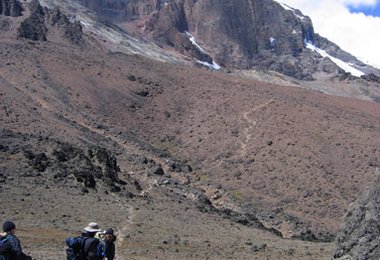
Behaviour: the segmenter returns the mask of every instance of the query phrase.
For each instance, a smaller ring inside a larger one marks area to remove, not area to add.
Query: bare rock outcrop
[[[77,45],[83,44],[83,36],[82,27],[79,21],[70,21],[66,14],[62,13],[59,8],[50,9],[44,8],[39,4],[38,0],[33,0],[28,6],[31,12],[30,16],[23,21],[20,26],[18,30],[18,37],[32,40],[37,41],[46,41],[48,38],[49,32],[56,32],[63,38],[68,41]]]
[[[48,30],[45,23],[45,12],[37,0],[33,0],[29,5],[29,10],[30,8],[31,13],[30,17],[29,17],[22,22],[18,30],[18,37],[23,38],[24,38],[36,41],[46,41],[47,39],[47,32]]]
[[[0,0],[0,15],[8,16],[17,17],[22,15],[22,7],[18,0]]]
[[[120,170],[116,157],[109,151],[103,147],[97,146],[91,146],[81,147],[71,144],[32,135],[25,135],[10,131],[0,130],[0,135],[2,143],[0,145],[0,151],[5,152],[6,157],[10,154],[18,154],[20,158],[20,164],[27,164],[23,170],[13,170],[13,178],[26,175],[41,180],[48,186],[61,185],[73,185],[87,193],[90,189],[95,190],[102,188],[108,191],[118,193],[124,191],[128,182],[134,182],[129,179],[125,181],[119,178]]]
[[[366,192],[355,202],[351,206],[346,216],[341,230],[336,239],[337,245],[333,258],[334,259],[339,259],[376,260],[380,258],[380,181],[378,180],[374,186],[370,190]]]
[[[74,44],[81,45],[83,42],[83,35],[82,26],[80,22],[78,21],[70,21],[68,17],[58,8],[54,8],[53,10],[48,10],[48,24],[53,27],[58,28],[61,32],[62,37],[67,40]]]

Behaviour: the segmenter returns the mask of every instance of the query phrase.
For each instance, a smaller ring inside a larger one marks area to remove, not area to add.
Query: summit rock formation
[[[332,62],[326,62],[325,59],[308,48],[308,43],[328,50],[336,57],[348,63],[352,63],[362,71],[372,70],[349,54],[343,51],[337,46],[314,32],[312,21],[298,10],[271,0],[243,0],[231,1],[209,0],[174,0],[170,1],[156,0],[127,0],[101,1],[91,0],[77,1],[95,11],[103,17],[119,25],[127,31],[137,33],[145,37],[149,36],[161,45],[174,48],[182,53],[195,59],[197,63],[213,65],[217,64],[229,69],[249,69],[256,68],[266,70],[273,70],[298,79],[313,80],[318,72],[333,74],[341,74],[345,72]]]

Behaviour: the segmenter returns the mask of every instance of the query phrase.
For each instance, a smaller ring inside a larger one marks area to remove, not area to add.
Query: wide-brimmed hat
[[[100,229],[98,224],[94,222],[90,222],[92,223],[89,223],[87,227],[84,228],[85,231],[91,233],[99,232],[102,230]]]

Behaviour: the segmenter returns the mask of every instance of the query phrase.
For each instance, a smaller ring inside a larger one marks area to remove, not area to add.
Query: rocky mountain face
[[[23,15],[22,14],[22,8],[18,0],[0,0],[0,15],[15,17]]]
[[[46,41],[49,36],[55,37],[54,34],[56,30],[62,37],[62,38],[71,42],[79,45],[83,43],[83,38],[82,27],[80,22],[71,22],[67,16],[61,12],[59,8],[49,9],[42,7],[37,0],[34,0],[28,4],[28,8],[30,11],[30,15],[23,21],[22,21],[20,26],[19,26],[17,35],[18,37],[36,41]]]
[[[380,183],[379,179],[374,186],[363,194],[356,202],[352,204],[345,218],[344,224],[341,231],[338,235],[336,240],[337,244],[337,247],[334,254],[334,259],[380,259],[380,250],[379,246],[380,242]]]
[[[314,33],[313,25],[309,17],[305,16],[299,11],[271,0],[248,0],[228,1],[206,0],[175,0],[171,1],[155,0],[128,0],[106,1],[86,0],[88,1],[78,1],[129,31],[137,32],[144,36],[149,35],[156,41],[164,46],[172,47],[184,54],[196,59],[196,62],[203,64],[213,64],[213,61],[227,68],[234,69],[246,69],[257,68],[267,70],[273,70],[298,79],[311,80],[315,78],[316,73],[321,72],[332,74],[341,74],[345,72],[335,64],[327,61],[306,48],[306,42],[328,49],[340,59],[355,64],[363,70],[373,72],[373,68],[368,67],[327,40]],[[112,11],[118,13],[112,16]]]
[[[183,4],[148,1],[125,2],[122,26],[140,28],[136,32],[156,39],[163,46],[155,48],[136,37],[101,22],[91,19],[92,12],[77,3],[67,0],[40,2],[61,4],[62,9],[41,7],[36,1],[22,3],[25,10],[22,17],[0,16],[0,161],[0,201],[11,201],[2,205],[1,215],[12,216],[27,226],[28,236],[34,238],[44,226],[49,236],[41,236],[41,243],[29,242],[36,249],[41,250],[36,258],[63,259],[62,241],[72,232],[94,218],[101,223],[117,227],[121,238],[127,238],[128,246],[121,239],[118,248],[119,258],[199,259],[208,256],[220,259],[326,259],[331,256],[332,242],[348,205],[360,195],[373,180],[380,153],[379,103],[326,95],[304,89],[277,85],[226,73],[194,68],[187,63],[163,62],[151,55],[163,55],[170,46],[203,62],[215,66],[214,55],[200,38],[184,15],[192,17],[188,1]],[[314,34],[314,43],[339,53],[339,48]],[[77,14],[81,24],[68,14],[78,6],[83,10]],[[322,68],[327,71],[337,70],[333,64],[325,60]],[[314,57],[318,54],[302,48],[299,57],[309,52]],[[338,85],[343,89],[358,82],[347,80],[347,85]],[[256,48],[260,56],[260,40],[256,39]],[[376,77],[368,76],[371,81],[376,81]],[[175,56],[179,52],[167,51]]]

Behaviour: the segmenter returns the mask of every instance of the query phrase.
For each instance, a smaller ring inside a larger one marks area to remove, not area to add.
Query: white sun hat
[[[92,223],[89,223],[87,227],[84,228],[85,231],[91,233],[99,232],[102,230],[100,229],[98,224],[94,222],[90,222]]]

